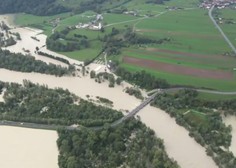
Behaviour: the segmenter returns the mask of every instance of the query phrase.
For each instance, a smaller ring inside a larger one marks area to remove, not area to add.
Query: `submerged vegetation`
[[[3,97],[5,102],[0,102],[0,119],[4,120],[8,120],[26,122],[30,122],[46,124],[67,125],[77,124],[85,126],[100,126],[106,123],[110,123],[122,117],[122,113],[105,107],[99,106],[94,105],[94,104],[79,98],[67,90],[59,89],[61,88],[54,89],[50,89],[46,86],[36,85],[28,81],[24,81],[22,86],[18,84],[12,83],[0,83],[0,88],[5,88],[6,90]]]
[[[20,54],[12,53],[6,50],[0,50],[0,68],[3,68],[16,71],[27,72],[36,72],[41,73],[54,75],[59,76],[67,75],[71,75],[75,70],[74,66],[71,65],[67,68],[62,67],[54,64],[48,64],[44,62],[39,60],[34,60],[36,59],[32,56],[28,55],[27,56]]]

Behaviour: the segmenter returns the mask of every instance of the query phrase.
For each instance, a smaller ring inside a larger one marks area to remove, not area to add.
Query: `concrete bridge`
[[[128,119],[137,114],[140,110],[146,106],[153,100],[154,100],[155,97],[163,91],[159,90],[147,98],[139,105],[134,109],[131,111],[126,115],[120,119],[116,121],[111,124],[111,127],[115,127],[120,124],[124,121]]]

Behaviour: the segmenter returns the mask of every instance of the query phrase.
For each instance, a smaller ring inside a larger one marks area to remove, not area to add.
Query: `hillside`
[[[22,12],[37,15],[42,15],[42,16],[58,14],[60,13],[67,12],[70,10],[62,5],[56,4],[56,0],[33,0],[35,1],[29,0],[2,0],[1,3],[0,8],[0,12],[1,14],[10,13],[20,13]]]

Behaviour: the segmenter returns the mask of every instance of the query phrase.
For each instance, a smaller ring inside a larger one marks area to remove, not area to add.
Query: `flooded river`
[[[188,136],[188,131],[182,127],[176,124],[174,119],[172,118],[165,112],[153,107],[147,106],[138,114],[143,122],[148,126],[155,131],[158,137],[164,140],[164,143],[166,147],[166,150],[170,157],[172,157],[180,164],[182,168],[215,168],[217,167],[210,157],[205,154],[205,149],[195,142],[192,138]],[[48,85],[49,88],[61,87],[70,91],[81,97],[86,99],[86,94],[92,95],[94,98],[98,95],[109,99],[113,101],[115,109],[126,109],[130,110],[137,106],[141,102],[135,98],[130,96],[122,91],[122,85],[114,88],[109,88],[106,83],[99,84],[92,80],[87,77],[80,78],[78,77],[61,77],[61,78],[49,75],[45,75],[36,73],[28,73],[16,72],[3,69],[0,69],[0,79],[6,82],[13,82],[22,83],[22,80],[25,79],[29,80],[35,83],[44,84]]]
[[[52,168],[57,167],[56,161],[58,153],[56,151],[56,132],[51,132],[47,134],[44,131],[27,129],[10,127],[0,127],[0,150],[1,148],[0,156],[1,160],[0,167],[13,168],[17,167],[22,168]],[[205,149],[195,142],[192,138],[188,136],[188,131],[176,124],[174,119],[169,117],[165,112],[153,107],[146,106],[139,114],[142,121],[157,133],[155,134],[164,141],[168,155],[176,160],[182,168],[215,168],[217,167],[210,157],[206,156]],[[44,84],[51,88],[60,87],[67,90],[86,100],[88,94],[93,100],[98,96],[106,98],[114,102],[113,108],[119,110],[131,110],[140,104],[140,100],[128,95],[124,92],[124,88],[129,84],[125,83],[121,86],[117,86],[114,88],[109,88],[107,83],[100,84],[96,82],[88,77],[58,77],[36,73],[24,73],[0,69],[0,81],[21,83],[25,79],[32,81],[34,83]],[[8,49],[14,52],[19,52],[24,53],[23,48],[28,49],[36,58],[49,63],[53,63],[66,66],[59,62],[45,57],[39,57],[34,52],[37,45],[39,47],[45,45],[46,36],[42,35],[40,31],[27,28],[20,28],[13,30],[21,33],[22,41],[15,46],[9,47]],[[52,162],[40,160],[46,156]],[[34,36],[41,40],[37,42],[30,37]],[[43,51],[53,53],[42,47],[42,51]],[[36,166],[38,162],[43,162],[42,165]],[[14,156],[10,158],[10,153],[14,153]],[[11,148],[12,144],[17,146],[15,148]],[[17,137],[23,138],[18,142]],[[74,64],[79,62],[74,60]],[[37,163],[32,166],[32,162]],[[5,132],[13,132],[8,134]],[[3,135],[5,139],[1,139]],[[39,145],[42,141],[43,145]],[[32,159],[32,161],[26,160],[28,159]],[[5,165],[9,163],[9,167]]]
[[[58,137],[56,131],[41,130],[35,129],[21,128],[6,126],[0,126],[0,167],[3,168],[58,168],[58,155],[59,153],[57,148],[56,141]]]
[[[164,144],[167,152],[169,156],[175,159],[182,168],[218,168],[212,159],[212,158],[206,155],[205,150],[202,146],[195,142],[195,140],[188,135],[188,131],[184,128],[176,124],[175,119],[170,117],[167,113],[159,109],[149,106],[147,106],[138,113],[140,117],[142,122],[155,131],[156,135],[160,138],[164,140]]]

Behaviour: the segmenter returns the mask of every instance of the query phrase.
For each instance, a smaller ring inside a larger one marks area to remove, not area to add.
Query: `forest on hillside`
[[[96,12],[107,11],[114,8],[121,7],[123,3],[124,4],[131,1],[133,0],[120,1],[122,0],[87,0],[75,2],[76,1],[70,2],[68,3],[74,5],[63,5],[63,3],[58,3],[58,0],[1,0],[0,10],[0,14],[13,13],[26,13],[41,16],[46,16],[58,14],[66,12],[82,13],[83,12],[91,10]],[[162,4],[166,1],[170,1],[168,0],[146,0],[145,3]],[[109,8],[105,5],[110,4],[114,4]],[[66,1],[70,1],[72,0],[68,0]]]
[[[61,5],[54,3],[57,1],[55,0],[1,0],[0,11],[1,14],[10,13],[20,13],[22,12],[31,14],[36,15],[43,15],[41,16],[53,15],[69,11],[70,10]]]

